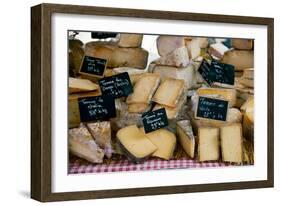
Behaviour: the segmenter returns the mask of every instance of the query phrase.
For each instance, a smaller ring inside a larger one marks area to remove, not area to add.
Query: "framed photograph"
[[[41,4],[31,8],[31,65],[32,75],[31,165],[31,197],[42,202],[147,195],[151,195],[273,187],[274,181],[274,142],[273,49],[273,39],[274,19],[268,18],[160,11],[49,4]]]

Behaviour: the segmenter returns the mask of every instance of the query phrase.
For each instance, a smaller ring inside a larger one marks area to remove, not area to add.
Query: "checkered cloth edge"
[[[196,168],[202,168],[221,167],[228,166],[231,164],[220,162],[211,162],[213,161],[205,162],[200,162],[196,160],[187,159],[171,160],[168,161],[159,159],[151,159],[147,160],[142,163],[136,164],[130,162],[126,159],[122,160],[114,161],[109,164],[82,164],[77,162],[69,163],[69,174],[92,173],[98,173],[115,172],[138,171],[158,170],[163,169],[173,169]]]

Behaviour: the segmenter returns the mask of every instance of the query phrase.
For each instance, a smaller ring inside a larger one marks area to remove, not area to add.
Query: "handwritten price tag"
[[[159,129],[168,126],[168,121],[165,109],[163,108],[157,110],[145,113],[142,115],[142,119],[145,132],[146,133],[148,133]]]

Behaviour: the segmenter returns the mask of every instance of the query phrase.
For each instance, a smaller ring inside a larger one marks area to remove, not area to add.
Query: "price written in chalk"
[[[97,97],[92,97],[78,98],[78,100],[80,115],[81,122],[86,122],[96,120],[105,120],[111,118],[116,117],[116,111],[114,98],[110,96],[95,96]]]
[[[143,114],[142,117],[143,124],[145,132],[146,133],[148,133],[159,129],[168,126],[168,121],[166,112],[164,108],[162,108],[157,110],[148,112]]]
[[[132,93],[133,91],[133,89],[128,73],[126,72],[112,76],[103,78],[104,79],[99,80],[99,84],[103,95],[109,95],[114,97],[115,98],[125,97]]]
[[[80,71],[81,74],[91,75],[96,76],[103,77],[106,66],[107,60],[90,56],[84,56],[81,66]]]
[[[226,121],[227,117],[228,107],[228,101],[223,100],[219,99],[209,98],[200,96],[198,101],[196,113],[196,117],[199,118],[214,119],[212,120]]]

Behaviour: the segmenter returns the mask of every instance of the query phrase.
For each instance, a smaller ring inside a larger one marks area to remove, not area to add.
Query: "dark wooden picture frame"
[[[148,195],[197,192],[226,190],[243,189],[273,187],[274,183],[274,83],[274,71],[273,67],[274,55],[274,21],[272,18],[250,17],[220,15],[178,12],[126,9],[84,6],[68,5],[46,4],[41,4],[31,8],[31,198],[44,202],[54,201],[72,200],[117,197]],[[61,13],[85,15],[114,16],[122,17],[149,18],[168,20],[178,20],[189,21],[233,23],[259,25],[263,25],[267,26],[267,48],[268,57],[267,64],[268,92],[267,100],[268,102],[267,143],[267,180],[209,184],[190,185],[153,187],[145,188],[123,189],[89,191],[58,193],[53,193],[51,189],[51,179],[52,175],[51,162],[51,123],[52,119],[51,112],[51,100],[52,96],[51,91],[51,16],[55,13]]]

